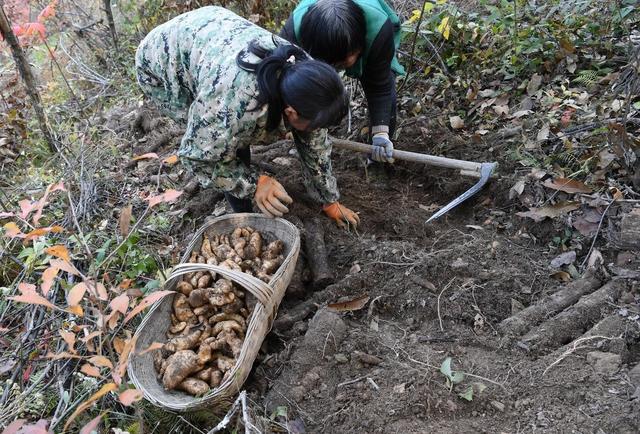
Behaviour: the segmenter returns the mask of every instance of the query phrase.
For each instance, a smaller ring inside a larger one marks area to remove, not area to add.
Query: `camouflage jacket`
[[[275,35],[223,8],[212,6],[198,9],[181,15],[153,29],[139,45],[136,55],[136,69],[138,81],[145,94],[157,103],[172,118],[187,125],[178,154],[184,165],[195,173],[202,186],[214,188],[240,198],[252,198],[255,192],[258,173],[237,159],[236,151],[254,144],[264,143],[281,139],[286,131],[283,123],[277,131],[269,132],[265,130],[267,106],[260,107],[256,97],[258,93],[256,75],[237,66],[236,57],[255,38],[266,48],[274,48]],[[296,147],[301,161],[305,185],[311,197],[321,203],[338,201],[339,195],[330,160],[331,146],[326,130],[319,130],[310,134],[294,134]],[[260,61],[255,55],[248,54],[245,59],[253,63]]]

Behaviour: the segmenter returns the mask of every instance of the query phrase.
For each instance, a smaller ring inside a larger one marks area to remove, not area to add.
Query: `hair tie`
[[[286,62],[292,64],[290,65],[294,65],[296,60],[295,55],[291,55],[286,61]]]

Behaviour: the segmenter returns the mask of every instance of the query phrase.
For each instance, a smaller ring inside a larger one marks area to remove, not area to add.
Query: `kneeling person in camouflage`
[[[136,54],[137,79],[144,93],[153,100],[173,119],[187,125],[178,154],[183,164],[196,175],[201,185],[222,191],[235,212],[252,212],[252,197],[261,211],[270,217],[283,216],[292,200],[278,181],[266,175],[257,173],[250,165],[250,144],[274,141],[283,136],[287,129],[291,130],[300,159],[305,185],[310,196],[321,204],[325,213],[343,227],[346,223],[356,226],[359,222],[359,215],[338,203],[339,194],[331,166],[331,145],[325,128],[339,122],[347,112],[347,99],[343,84],[334,69],[323,62],[312,60],[305,52],[252,23],[223,8],[211,6],[185,13],[153,29],[140,44]]]

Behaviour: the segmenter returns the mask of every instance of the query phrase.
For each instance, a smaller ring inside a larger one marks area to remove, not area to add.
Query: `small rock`
[[[350,274],[356,274],[360,272],[361,270],[361,266],[358,264],[356,263],[350,268],[349,273]]]
[[[365,364],[372,365],[377,365],[381,363],[382,359],[372,355],[358,351],[354,351],[353,354],[358,360]]]
[[[621,364],[621,356],[617,354],[597,351],[587,353],[587,362],[592,365],[595,371],[600,374],[605,375],[611,375],[615,374],[618,370]]]
[[[498,401],[492,400],[490,403],[492,407],[501,412],[503,412],[505,409],[505,405],[502,403]]]
[[[631,382],[633,384],[640,387],[640,363],[634,367],[634,368],[629,371],[628,375]]]
[[[457,258],[451,265],[451,268],[457,270],[468,268],[469,264],[469,263],[465,261],[461,258]]]
[[[513,298],[511,298],[511,314],[514,315],[524,309],[524,305],[519,301]]]
[[[285,157],[277,157],[272,160],[274,164],[282,166],[289,167],[293,165],[293,159]]]
[[[339,353],[338,353],[334,355],[334,359],[339,363],[346,363],[350,360],[348,358],[345,354]]]
[[[405,392],[405,383],[403,383],[396,385],[393,389],[394,393],[399,394],[401,394]]]

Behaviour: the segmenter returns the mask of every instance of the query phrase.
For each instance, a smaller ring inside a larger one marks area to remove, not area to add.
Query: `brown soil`
[[[474,183],[452,172],[398,161],[393,167],[365,166],[362,157],[339,151],[334,152],[334,166],[345,205],[360,212],[362,223],[357,231],[345,232],[322,218],[329,257],[337,282],[323,290],[286,296],[278,315],[294,314],[306,304],[302,319],[283,330],[273,329],[246,385],[253,403],[293,432],[352,432],[361,433],[560,432],[640,432],[640,391],[627,374],[640,360],[638,281],[621,281],[615,298],[601,298],[567,340],[544,339],[562,324],[552,312],[521,330],[520,336],[502,336],[500,322],[567,286],[553,279],[550,261],[559,253],[550,241],[564,229],[563,223],[550,221],[534,224],[514,215],[523,207],[507,197],[515,178],[512,164],[498,155],[499,174],[480,194],[435,223],[424,224],[431,213]],[[285,151],[281,155],[294,163],[288,168],[263,160],[295,198],[290,215],[303,221],[321,214],[302,192],[297,160]],[[489,150],[493,144],[471,145],[450,136],[448,131],[431,126],[435,132],[428,141],[453,149],[448,156],[482,160],[494,160],[497,154]],[[185,207],[196,222],[213,212],[219,198],[206,192],[195,192]],[[366,293],[370,302],[361,310],[337,314],[325,307],[327,303],[352,299]],[[439,152],[416,144],[427,142],[420,135],[407,132],[397,147],[422,152]],[[450,356],[453,370],[466,373],[463,382],[450,387],[439,366]],[[608,319],[590,335],[598,336],[572,342],[604,318]],[[542,336],[541,342],[555,342],[552,346],[521,340],[523,336]],[[587,297],[612,278],[599,272],[600,283],[587,292]],[[187,242],[193,223],[183,227],[177,237]],[[474,392],[470,402],[459,395],[471,387]],[[607,260],[615,252],[602,249]]]

